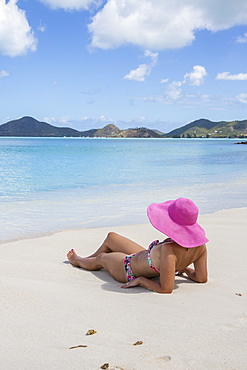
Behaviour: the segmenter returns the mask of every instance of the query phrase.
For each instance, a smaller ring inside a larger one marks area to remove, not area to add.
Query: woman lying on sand
[[[198,209],[194,202],[185,198],[178,198],[178,199],[156,204],[155,202],[149,206],[147,211],[150,222],[157,229],[169,237],[162,242],[156,241],[152,242],[147,250],[138,244],[124,237],[113,232],[110,232],[105,240],[98,250],[92,255],[83,258],[78,256],[73,249],[67,253],[67,257],[71,264],[85,269],[94,271],[103,268],[107,270],[113,278],[124,283],[121,288],[128,288],[140,285],[146,288],[159,293],[171,293],[174,287],[175,273],[184,273],[192,280],[199,283],[205,283],[207,280],[207,252],[205,244],[208,240],[202,227],[197,223]],[[154,281],[149,279],[160,276],[160,281]],[[187,267],[193,263],[194,269]]]

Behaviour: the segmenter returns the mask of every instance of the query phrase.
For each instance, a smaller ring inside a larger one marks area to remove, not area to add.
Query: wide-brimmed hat
[[[191,248],[199,246],[209,241],[206,237],[204,229],[197,223],[198,213],[198,208],[192,200],[185,198],[179,198],[175,200],[170,200],[163,203],[154,203],[149,205],[147,209],[148,217],[152,225],[158,230],[165,234],[182,247]]]

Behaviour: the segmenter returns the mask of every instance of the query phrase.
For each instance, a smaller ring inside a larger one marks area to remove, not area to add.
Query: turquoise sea
[[[241,139],[126,139],[84,138],[2,138],[0,140],[0,194],[1,228],[0,242],[41,235],[59,230],[143,223],[147,222],[146,209],[151,202],[160,202],[182,196],[194,200],[203,214],[229,208],[247,207],[247,145],[234,145]]]

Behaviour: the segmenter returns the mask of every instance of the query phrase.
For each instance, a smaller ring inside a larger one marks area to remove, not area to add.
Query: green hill
[[[109,124],[103,128],[96,131],[93,135],[95,137],[108,137],[129,138],[153,138],[162,137],[154,131],[146,128],[132,128],[124,130],[120,130],[118,127],[113,124]]]
[[[200,119],[164,134],[156,130],[151,130],[145,127],[122,130],[113,124],[109,124],[100,129],[90,129],[86,131],[80,131],[66,127],[55,127],[45,122],[41,122],[31,117],[26,116],[19,119],[10,121],[4,124],[0,125],[0,136],[27,137],[102,137],[125,138],[160,138],[164,137],[171,138],[223,138],[227,137],[232,138],[247,138],[247,120],[227,122],[225,121],[215,122],[205,119]]]
[[[0,125],[0,136],[27,137],[94,137],[130,137],[128,138],[135,137],[137,138],[142,137],[161,137],[160,135],[153,131],[146,128],[137,128],[133,129],[121,130],[116,126],[112,124],[107,125],[101,129],[92,129],[85,131],[80,131],[70,128],[55,127],[45,122],[41,122],[31,117],[26,116],[19,119],[7,122],[7,123]]]
[[[113,124],[109,124],[107,125],[101,129],[97,130],[93,135],[95,137],[121,137],[121,131],[118,127]]]
[[[226,121],[215,122],[205,119],[200,119],[179,128],[172,131],[164,135],[164,137],[183,138],[194,138],[198,137],[217,138],[233,137],[243,138],[247,137],[247,120],[239,121],[226,122]]]
[[[26,137],[58,137],[69,136],[78,137],[80,136],[80,132],[76,130],[70,128],[66,128],[56,127],[49,124],[45,122],[41,122],[31,117],[26,116],[16,120],[10,121],[0,126],[0,136]]]

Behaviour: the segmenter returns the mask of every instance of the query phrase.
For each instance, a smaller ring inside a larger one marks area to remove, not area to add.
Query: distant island
[[[199,119],[167,133],[163,133],[157,130],[152,130],[144,127],[138,128],[130,128],[123,131],[113,124],[109,124],[100,129],[92,129],[85,131],[80,131],[66,127],[57,127],[44,122],[39,121],[29,116],[26,116],[19,119],[10,121],[1,125],[0,126],[0,136],[11,137],[90,137],[125,138],[247,138],[247,120],[227,122],[225,121],[215,122],[205,119]]]

